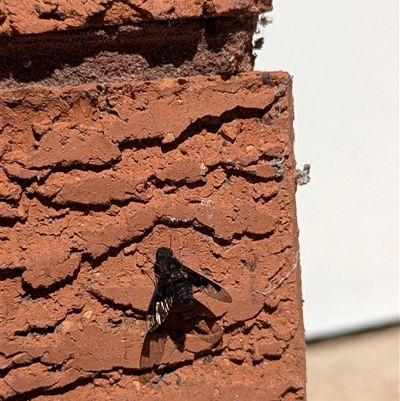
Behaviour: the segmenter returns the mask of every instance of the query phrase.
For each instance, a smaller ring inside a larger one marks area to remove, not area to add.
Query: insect
[[[198,288],[212,298],[227,303],[231,303],[232,299],[230,295],[226,290],[216,283],[180,263],[174,256],[171,248],[161,247],[156,251],[156,261],[155,265],[159,268],[160,272],[156,286],[148,308],[147,317],[147,323],[148,333],[156,330],[164,321],[168,315],[173,303],[175,297],[184,304],[189,305],[193,305],[193,286]]]

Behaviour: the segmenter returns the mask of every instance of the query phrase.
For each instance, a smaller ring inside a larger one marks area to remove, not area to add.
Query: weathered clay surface
[[[296,173],[293,152],[291,81],[287,73],[246,73],[224,80],[219,77],[197,77],[145,82],[113,83],[99,87],[93,84],[78,87],[2,90],[0,104],[0,217],[1,221],[0,288],[1,309],[0,356],[0,398],[15,400],[179,399],[206,400],[287,400],[304,399],[304,351],[294,194]],[[223,304],[197,292],[198,302],[188,315],[178,304],[159,333],[164,341],[155,378],[143,386],[140,357],[146,338],[145,313],[154,288],[152,281],[156,248],[170,245],[180,261],[221,283],[233,296],[233,304]],[[256,292],[270,289],[294,268],[294,272],[268,296]]]
[[[14,88],[33,85],[52,86],[79,85],[96,82],[100,86],[107,82],[153,80],[168,77],[183,77],[197,75],[221,75],[228,76],[242,72],[251,71],[253,66],[252,37],[255,27],[256,16],[241,17],[239,24],[237,18],[214,18],[144,23],[134,25],[68,32],[55,32],[38,35],[6,36],[0,37],[0,88]],[[106,109],[111,106],[104,102],[100,107]],[[38,126],[39,131],[46,128]]]
[[[247,14],[257,14],[261,12],[268,11],[272,8],[271,0],[243,0],[239,1],[233,0],[187,0],[183,1],[167,0],[76,0],[72,1],[54,0],[21,0],[17,1],[9,0],[0,0],[0,35],[34,34],[52,31],[58,31],[92,27],[99,27],[107,25],[118,25],[144,21],[198,18],[207,18],[219,16],[229,16],[238,17]]]

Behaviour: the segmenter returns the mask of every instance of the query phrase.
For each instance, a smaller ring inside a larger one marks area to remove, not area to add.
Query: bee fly
[[[193,293],[192,286],[198,288],[210,297],[223,302],[231,303],[232,299],[230,295],[224,288],[198,273],[180,263],[174,256],[171,248],[162,247],[157,250],[155,265],[159,267],[160,271],[154,292],[149,305],[147,315],[147,327],[149,332],[156,330],[164,321],[168,315],[175,297],[184,304],[189,305],[193,304]]]

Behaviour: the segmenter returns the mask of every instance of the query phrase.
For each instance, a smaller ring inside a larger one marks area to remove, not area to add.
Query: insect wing
[[[146,372],[139,376],[139,381],[143,384],[145,384],[152,380],[156,375],[154,371],[154,366],[160,365],[164,354],[165,346],[167,339],[167,334],[164,330],[160,330],[147,333],[142,347],[140,359],[140,369],[153,369],[151,372]]]
[[[148,308],[147,317],[147,327],[149,332],[153,331],[159,327],[167,317],[172,305],[175,294],[174,288],[168,276],[161,274]]]
[[[230,303],[232,302],[232,298],[230,294],[223,288],[218,284],[210,280],[204,276],[198,273],[187,267],[182,265],[182,267],[186,273],[190,281],[194,287],[198,288],[212,298],[223,302]]]

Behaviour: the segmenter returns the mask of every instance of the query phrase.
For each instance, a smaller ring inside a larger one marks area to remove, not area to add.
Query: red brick
[[[17,218],[0,228],[0,233],[6,252],[0,255],[0,266],[4,269],[1,292],[6,304],[0,336],[7,339],[0,347],[7,370],[0,392],[1,397],[22,397],[45,401],[53,399],[106,399],[111,392],[118,398],[152,400],[167,398],[189,397],[194,400],[242,398],[248,400],[304,397],[304,349],[295,204],[296,174],[293,153],[293,111],[290,77],[285,72],[269,73],[268,81],[262,73],[249,73],[226,79],[218,77],[200,77],[106,84],[107,111],[91,100],[91,94],[104,90],[94,84],[74,87],[54,88],[32,87],[1,91],[0,105],[3,151],[0,167],[6,172],[3,178],[14,196],[4,202],[12,211],[24,210],[24,219]],[[146,340],[146,310],[154,287],[151,280],[157,247],[170,246],[182,262],[219,282],[233,296],[232,304],[218,302],[201,293],[195,293],[196,307],[186,312],[177,302],[162,328],[160,364],[152,383],[142,385],[141,352]],[[170,373],[160,376],[166,367]],[[272,289],[270,295],[259,294]]]
[[[3,0],[0,4],[0,34],[6,35],[27,34],[67,30],[91,27],[128,24],[133,22],[197,18],[207,18],[219,16],[239,16],[245,14],[256,14],[273,9],[271,0],[263,0],[259,1],[247,0],[238,2],[231,0],[198,1],[194,0],[181,1],[165,0],[156,0],[140,1],[134,0],[125,2],[112,0],[76,0],[67,2],[43,0],[38,0],[34,2],[30,0],[11,1]]]

